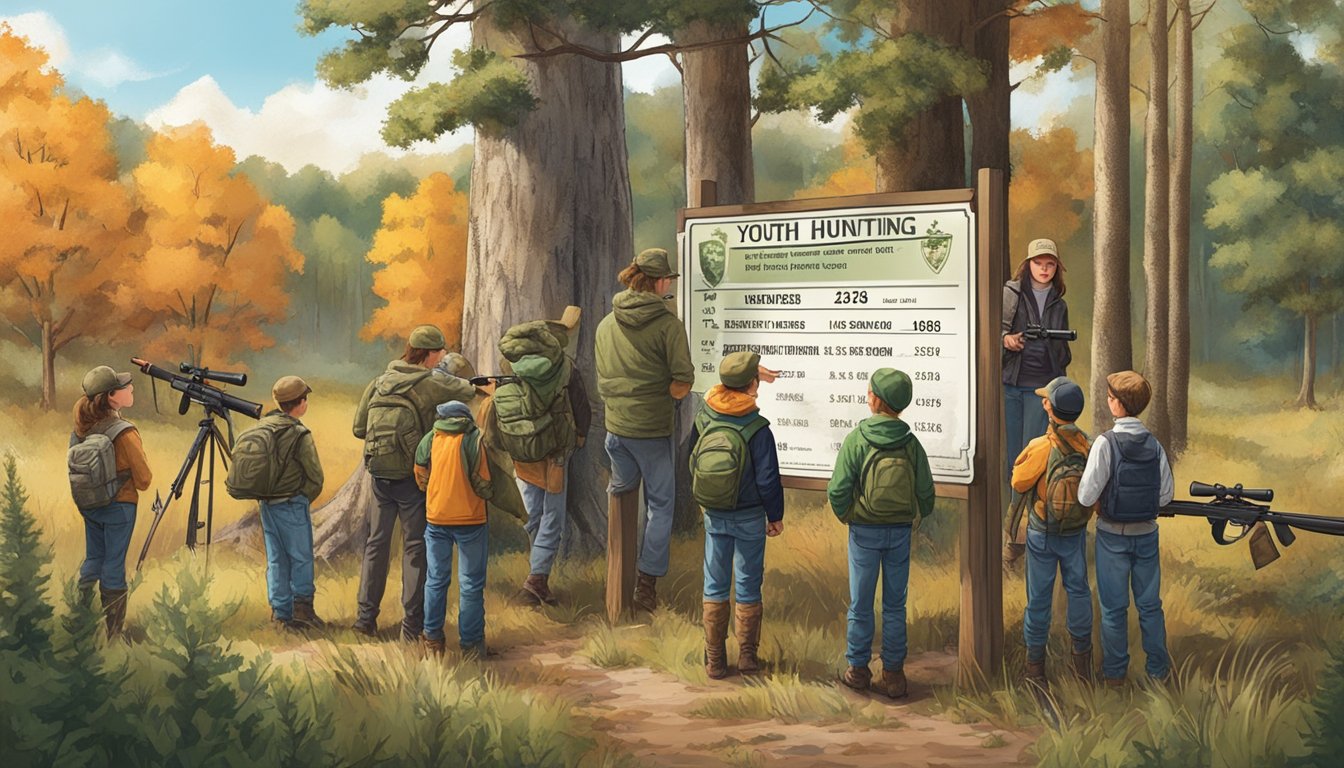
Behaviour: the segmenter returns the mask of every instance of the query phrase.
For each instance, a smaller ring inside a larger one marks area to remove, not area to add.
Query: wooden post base
[[[606,603],[608,619],[613,625],[629,614],[633,606],[633,593],[636,580],[638,505],[638,488],[625,493],[609,495],[607,554],[608,564]]]

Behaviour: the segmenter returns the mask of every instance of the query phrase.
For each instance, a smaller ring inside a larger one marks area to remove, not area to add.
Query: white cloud
[[[119,52],[111,49],[102,49],[89,55],[81,64],[79,68],[86,78],[106,88],[113,88],[125,82],[140,82],[158,77],[167,73],[152,73]]]
[[[44,49],[49,57],[49,66],[61,69],[71,56],[71,49],[63,28],[51,15],[39,11],[12,16],[0,17],[0,23],[8,24],[15,33],[28,39],[30,43]]]
[[[1038,58],[1032,61],[1020,63],[1010,70],[1010,79],[1014,82],[1022,81],[1022,85],[1012,93],[1011,106],[1011,126],[1038,131],[1054,126],[1069,110],[1072,103],[1079,97],[1092,93],[1094,86],[1092,78],[1077,76],[1072,67],[1042,75],[1033,76],[1042,59]]]
[[[632,92],[650,93],[661,87],[680,84],[680,73],[666,55],[652,55],[622,63],[622,73],[624,86]],[[643,50],[670,43],[665,36],[653,35],[640,46]],[[622,37],[621,44],[623,50],[635,44],[640,35],[636,34]]]
[[[309,163],[337,174],[354,168],[363,154],[381,151],[396,157],[409,152],[386,147],[379,133],[389,105],[411,88],[452,77],[451,51],[468,43],[469,29],[451,29],[436,44],[429,64],[413,84],[380,74],[352,90],[332,88],[322,83],[291,84],[267,97],[258,111],[237,106],[210,75],[203,77],[181,89],[169,102],[149,112],[144,122],[155,128],[183,125],[202,120],[212,129],[216,141],[232,147],[240,159],[254,154],[279,163],[292,173]],[[464,128],[428,143],[417,143],[410,151],[418,154],[450,151],[471,141],[471,129]]]

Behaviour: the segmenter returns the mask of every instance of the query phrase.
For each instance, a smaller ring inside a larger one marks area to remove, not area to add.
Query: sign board
[[[866,404],[867,377],[881,366],[903,370],[913,379],[914,399],[902,415],[926,450],[936,482],[967,485],[973,481],[977,415],[976,292],[977,225],[971,202],[902,204],[700,217],[688,210],[680,239],[682,276],[678,283],[680,314],[686,325],[697,376],[692,390],[702,394],[718,383],[717,368],[722,356],[745,348],[760,353],[764,366],[781,371],[778,380],[761,388],[761,410],[771,420],[783,476],[829,479],[843,438],[870,413]]]

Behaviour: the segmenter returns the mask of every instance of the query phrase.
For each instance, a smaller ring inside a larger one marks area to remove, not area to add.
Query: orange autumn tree
[[[138,202],[148,216],[145,229],[150,241],[134,280],[123,286],[118,295],[125,305],[140,308],[138,319],[148,341],[141,353],[166,360],[188,360],[213,367],[248,368],[242,353],[268,348],[275,343],[267,327],[286,319],[290,299],[285,287],[289,273],[302,273],[304,256],[293,246],[295,224],[286,209],[268,202],[245,175],[232,173],[236,159],[231,149],[215,144],[207,127],[198,124],[155,135],[148,144],[146,161],[133,171]]]
[[[367,340],[383,338],[401,342],[415,324],[434,323],[442,329],[450,347],[456,348],[460,342],[465,280],[468,223],[467,196],[455,190],[452,180],[443,173],[434,173],[424,179],[410,198],[392,194],[384,201],[382,222],[367,257],[370,263],[382,266],[374,275],[373,292],[388,304],[376,309],[360,334]]]
[[[1014,130],[1010,137],[1013,171],[1009,196],[1009,249],[1011,263],[1015,268],[1026,255],[1027,247],[1031,239],[1045,237],[1055,240],[1061,249],[1081,230],[1086,204],[1093,194],[1091,149],[1079,149],[1077,135],[1071,128],[1057,127],[1037,135],[1025,130]],[[1065,260],[1069,268],[1079,273],[1077,261]]]
[[[138,224],[141,217],[133,216],[124,188],[117,181],[117,167],[108,130],[109,114],[105,106],[86,98],[75,100],[64,94],[61,75],[47,67],[48,55],[0,25],[0,218],[5,229],[0,241],[0,315],[7,329],[31,344],[41,354],[41,407],[50,411],[55,401],[55,358],[73,340],[111,341],[123,330],[109,293],[134,259],[135,239],[128,228]]]

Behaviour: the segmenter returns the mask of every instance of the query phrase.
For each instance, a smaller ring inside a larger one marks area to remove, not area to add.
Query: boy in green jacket
[[[912,399],[912,382],[904,372],[884,367],[872,375],[867,396],[871,417],[862,421],[842,444],[828,488],[829,503],[838,519],[849,526],[849,564],[851,601],[848,613],[847,656],[849,666],[841,681],[857,691],[872,685],[871,660],[874,629],[874,599],[879,572],[883,580],[882,680],[875,687],[891,698],[902,698],[908,691],[902,664],[907,654],[906,611],[911,536],[914,525],[933,511],[935,494],[932,475],[926,453],[906,422],[898,418]]]

